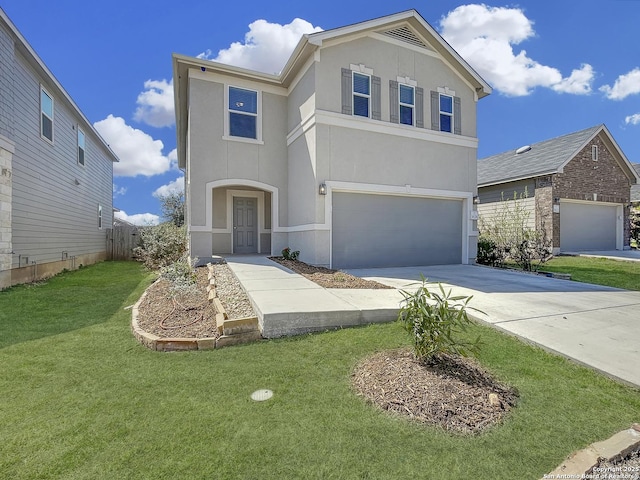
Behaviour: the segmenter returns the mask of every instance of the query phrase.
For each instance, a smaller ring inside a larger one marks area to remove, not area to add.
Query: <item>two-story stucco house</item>
[[[106,259],[106,230],[112,224],[112,189],[113,163],[118,159],[4,12],[0,8],[0,289],[18,283],[35,280],[60,271]]]
[[[303,36],[281,73],[272,75],[180,55],[173,56],[179,166],[186,171],[187,222],[192,256],[204,257],[219,254],[257,253],[279,255],[284,246],[299,251],[301,261],[336,268],[469,263],[476,256],[477,234],[472,201],[476,191],[476,109],[478,100],[491,92],[490,86],[460,57],[416,11],[412,10],[356,24]]]

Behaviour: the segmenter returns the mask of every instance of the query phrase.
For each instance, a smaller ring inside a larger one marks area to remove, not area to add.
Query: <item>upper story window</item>
[[[415,88],[409,85],[399,84],[399,123],[406,125],[414,125],[415,93]]]
[[[40,99],[41,121],[41,136],[53,143],[53,130],[54,108],[54,101],[52,96],[41,86]]]
[[[437,91],[431,91],[431,129],[433,130],[452,133],[462,135],[462,119],[461,98],[455,96],[455,92],[447,87],[438,87]]]
[[[449,132],[453,132],[453,97],[448,95],[440,94],[439,102],[440,120],[440,131]]]
[[[101,229],[103,228],[102,208],[102,207],[103,206],[99,204],[98,207],[97,216],[98,224],[98,228]]]
[[[368,117],[370,116],[371,79],[369,75],[353,72],[353,115]]]
[[[229,136],[235,137],[239,137],[258,140],[258,92],[241,88],[229,86],[228,91],[228,129]]]
[[[78,127],[77,134],[77,163],[83,166],[85,165],[85,135],[83,131]]]
[[[597,161],[598,159],[598,146],[596,145],[592,145],[592,159],[593,161]]]
[[[349,69],[342,67],[341,74],[341,88],[342,112],[343,114],[370,118],[374,120],[381,120],[381,78],[373,75],[373,70],[362,64],[351,64]]]

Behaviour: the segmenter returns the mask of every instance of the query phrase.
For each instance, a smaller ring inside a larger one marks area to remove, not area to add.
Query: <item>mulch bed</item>
[[[270,259],[299,274],[325,288],[364,289],[391,289],[392,287],[373,281],[363,279],[338,270],[329,269],[329,268],[313,266],[297,260],[288,260],[281,257],[269,257]]]
[[[161,278],[147,289],[146,295],[139,306],[138,315],[138,324],[141,329],[162,338],[213,338],[218,336],[215,318],[215,309],[208,301],[206,288],[209,283],[208,278],[208,271],[206,267],[196,268],[197,285],[193,291],[182,293],[172,292],[170,282]]]
[[[378,353],[362,361],[353,372],[352,381],[357,394],[382,409],[424,424],[440,427],[446,431],[461,434],[478,434],[501,422],[517,402],[518,396],[516,389],[497,382],[473,359],[460,357],[444,356],[429,364],[417,360],[411,351],[403,349]]]

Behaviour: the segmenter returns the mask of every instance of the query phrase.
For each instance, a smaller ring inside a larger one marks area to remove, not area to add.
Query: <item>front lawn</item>
[[[570,273],[572,280],[588,283],[596,284],[631,290],[640,290],[640,262],[626,261],[620,261],[601,258],[570,256],[557,256],[541,266],[539,270],[554,272]]]
[[[112,261],[67,274],[35,287],[19,287],[0,294],[0,392],[0,477],[15,479],[191,479],[236,478],[257,479],[412,479],[537,479],[552,470],[571,452],[610,435],[640,420],[640,392],[484,326],[473,326],[469,335],[481,333],[485,344],[478,359],[501,380],[519,388],[520,403],[504,424],[478,437],[458,437],[376,411],[353,393],[349,377],[357,361],[377,351],[408,345],[408,337],[399,324],[376,325],[209,351],[174,353],[151,352],[136,342],[129,331],[130,311],[123,308],[134,303],[153,278],[136,264]],[[262,388],[272,389],[275,397],[265,402],[252,402],[250,393]]]

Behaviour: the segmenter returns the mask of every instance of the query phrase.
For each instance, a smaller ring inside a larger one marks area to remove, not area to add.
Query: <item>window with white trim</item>
[[[445,94],[439,94],[439,104],[440,126],[440,131],[452,133],[454,121],[453,116],[453,97]]]
[[[238,137],[258,140],[259,104],[259,96],[257,91],[236,87],[228,86],[228,134],[232,137]]]
[[[598,159],[598,146],[596,145],[592,145],[592,159],[593,161],[597,161]]]
[[[41,136],[51,142],[53,142],[53,132],[54,110],[54,99],[41,85],[40,94],[41,126]]]
[[[399,123],[406,125],[414,125],[415,120],[414,110],[415,112],[415,89],[412,85],[399,84]]]
[[[85,135],[83,131],[78,127],[77,134],[77,163],[83,166],[85,165]]]
[[[98,228],[101,229],[103,228],[102,217],[102,205],[99,204],[98,207],[97,215],[98,223]]]
[[[370,117],[371,82],[371,76],[369,75],[356,72],[353,72],[353,115],[366,117]]]

